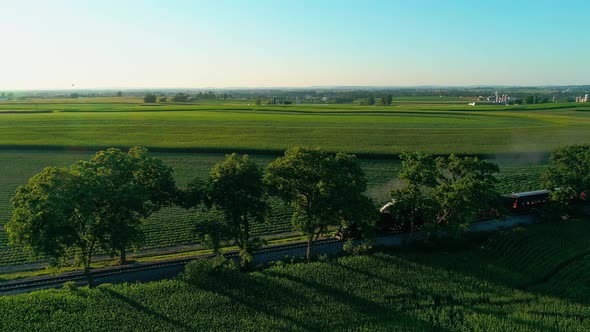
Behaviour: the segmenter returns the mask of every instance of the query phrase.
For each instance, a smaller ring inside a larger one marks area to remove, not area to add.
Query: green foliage
[[[143,101],[144,99],[144,103],[156,103],[157,97],[155,94],[149,93],[145,95]]]
[[[497,180],[495,174],[499,172],[499,166],[490,162],[480,160],[476,157],[459,157],[451,155],[447,158],[440,157],[436,159],[439,170],[438,179],[439,184],[435,190],[435,195],[438,202],[437,224],[442,226],[456,234],[467,229],[471,222],[479,217],[483,212],[499,209],[500,195],[496,188]]]
[[[590,193],[590,145],[574,145],[557,149],[550,155],[550,163],[543,176],[545,187],[553,190],[551,194],[552,205],[545,208],[542,212],[552,218],[557,214],[561,214],[564,219],[574,217],[577,213],[576,209],[571,205],[572,201],[583,199],[588,199],[587,195]]]
[[[4,224],[11,218],[10,198],[14,195],[16,188],[26,182],[30,177],[39,172],[46,166],[66,167],[80,159],[90,159],[93,155],[88,152],[34,151],[0,151],[0,224]],[[182,208],[172,206],[163,208],[150,216],[140,227],[144,236],[141,249],[154,249],[173,246],[200,243],[194,236],[195,221],[217,220],[223,218],[222,213],[216,210],[209,211],[198,208],[186,210]],[[505,193],[534,190],[544,188],[540,177],[546,166],[543,161],[529,161],[507,159],[498,161],[502,171],[498,175],[500,182],[498,186],[500,192]],[[224,154],[151,153],[174,169],[174,177],[179,186],[187,188],[196,175],[205,180],[214,165],[223,160]],[[400,181],[393,176],[402,168],[399,160],[358,159],[368,182],[366,194],[380,204],[390,199],[391,189],[399,187]],[[281,203],[279,199],[270,198],[269,203],[268,223],[257,223],[252,226],[252,235],[259,236],[273,233],[288,232],[292,229],[291,220],[293,209]],[[8,234],[0,227],[0,266],[11,265],[35,261],[21,247],[8,246]],[[271,156],[250,156],[260,167],[264,167],[275,158]],[[372,212],[378,211],[377,207]],[[106,254],[101,251],[100,255]]]
[[[367,200],[363,195],[367,185],[364,173],[354,156],[341,153],[335,155],[316,149],[296,147],[286,151],[284,157],[278,158],[267,166],[265,180],[271,192],[290,204],[295,211],[292,219],[294,227],[305,234],[308,238],[307,251],[307,259],[311,256],[312,241],[325,232],[329,226],[341,225],[343,221],[347,221],[364,219],[363,213],[366,212]]]
[[[577,194],[590,190],[590,145],[574,145],[557,149],[550,155],[550,164],[544,175],[545,187],[552,189],[559,188],[562,190],[570,190]]]
[[[187,102],[189,99],[189,95],[188,95],[184,93],[178,93],[174,95],[173,100],[175,102]]]
[[[78,288],[75,282],[73,281],[69,281],[64,283],[62,288],[65,290],[69,292],[74,292],[78,290]]]
[[[48,168],[31,178],[27,185],[18,188],[12,200],[13,213],[12,218],[7,227],[12,243],[30,248],[34,254],[47,256],[58,262],[75,252],[86,271],[89,270],[93,255],[98,248],[110,253],[120,253],[123,264],[125,259],[125,249],[141,240],[140,223],[155,211],[171,203],[175,196],[176,191],[171,169],[163,164],[161,160],[148,156],[145,149],[137,147],[131,149],[127,155],[116,148],[98,152],[89,162],[80,161],[68,168]]]
[[[220,255],[219,255],[211,259],[205,259],[195,260],[187,264],[184,271],[179,277],[179,279],[191,284],[202,287],[221,286],[225,282],[231,282],[233,278],[237,278],[240,272],[236,263],[232,260],[227,259]]]
[[[65,168],[48,167],[31,178],[27,184],[18,188],[12,200],[12,217],[6,227],[12,245],[20,245],[30,250],[36,256],[42,255],[53,258],[55,262],[70,253],[72,248],[79,249],[85,257],[92,254],[93,247],[96,242],[96,236],[97,226],[87,219],[85,215],[79,216],[80,211],[83,215],[87,208],[81,198],[87,193],[82,190],[83,184],[80,178]]]
[[[509,231],[496,235],[485,244],[452,251],[430,251],[379,252],[371,255],[344,257],[327,261],[302,264],[284,264],[254,273],[239,273],[236,265],[222,263],[217,267],[195,265],[191,271],[195,277],[184,280],[169,280],[152,283],[105,286],[94,289],[81,289],[84,293],[55,290],[12,296],[0,297],[0,331],[53,331],[57,330],[112,331],[214,331],[225,330],[258,331],[360,330],[379,331],[589,331],[590,304],[588,296],[590,277],[587,242],[590,231],[590,223],[580,223],[535,225],[516,232]]]
[[[393,100],[393,99],[392,95],[386,95],[381,98],[381,104],[385,106],[390,106]]]
[[[208,225],[207,222],[200,222],[197,226],[197,232],[208,237],[217,251],[221,239],[229,237],[240,249],[241,266],[246,267],[252,259],[254,251],[258,249],[263,244],[260,238],[252,237],[251,228],[253,224],[263,222],[268,209],[266,198],[266,189],[263,183],[262,173],[257,164],[250,160],[247,155],[239,156],[235,153],[228,156],[221,162],[215,165],[211,172],[206,185],[206,204],[215,207],[225,215],[222,224],[215,220],[209,221],[213,225]]]
[[[391,211],[404,228],[413,230],[415,225],[422,224],[435,230],[442,228],[456,234],[466,229],[473,220],[486,211],[498,209],[500,195],[496,189],[497,179],[494,175],[499,172],[499,167],[495,164],[481,160],[476,157],[458,157],[452,154],[448,157],[435,158],[427,154],[417,152],[401,154],[402,168],[399,178],[407,182],[405,186],[392,192],[392,196],[395,201]]]
[[[157,158],[149,156],[146,148],[134,147],[125,153],[118,149],[113,148],[96,153],[89,162],[81,161],[72,166],[72,170],[82,176],[87,183],[87,187],[92,189],[93,195],[90,200],[89,204],[95,207],[92,213],[94,218],[103,224],[106,239],[102,245],[102,249],[113,255],[120,254],[121,263],[124,264],[126,259],[126,249],[140,244],[143,238],[140,226],[142,222],[155,212],[166,206],[171,205],[176,199],[177,192],[175,182],[172,176],[172,169]]]
[[[436,185],[439,174],[436,161],[431,155],[420,152],[403,152],[400,156],[402,163],[402,169],[399,175],[400,179],[407,182],[408,185],[415,187],[432,187]]]

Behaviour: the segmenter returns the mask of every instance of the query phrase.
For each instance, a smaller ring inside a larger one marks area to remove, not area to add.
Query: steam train
[[[512,214],[527,214],[533,209],[539,208],[547,204],[550,199],[550,190],[537,190],[527,192],[513,193],[509,195],[503,196],[500,203],[504,210]],[[388,233],[397,233],[408,232],[412,229],[420,229],[425,221],[419,219],[412,225],[405,223],[399,222],[397,217],[392,214],[392,209],[395,205],[395,198],[392,201],[387,203],[379,210],[380,214],[380,218],[376,222],[376,231],[381,234]],[[361,234],[357,223],[352,223],[345,227],[341,227],[335,234],[336,238],[340,239],[359,238]],[[479,220],[483,220],[492,219],[499,216],[497,211],[489,211],[481,214]],[[585,199],[585,193],[582,193],[580,198]]]

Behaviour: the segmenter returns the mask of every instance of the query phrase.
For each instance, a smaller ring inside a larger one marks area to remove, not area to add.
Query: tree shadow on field
[[[480,257],[471,257],[464,262],[455,262],[452,264],[444,260],[422,259],[422,256],[417,256],[408,255],[403,258],[417,264],[461,274],[486,281],[500,286],[533,294],[557,298],[568,302],[577,303],[586,306],[590,305],[590,296],[582,293],[589,288],[581,281],[568,283],[564,281],[562,287],[575,287],[574,292],[570,289],[566,290],[559,287],[552,287],[552,281],[559,281],[559,273],[565,269],[582,262],[589,257],[590,251],[586,251],[572,256],[572,257],[546,270],[543,275],[535,276],[527,274],[523,271],[519,271],[516,266],[503,264],[502,260],[496,257],[491,253],[481,252]],[[584,274],[590,277],[590,271],[585,270]],[[474,266],[473,261],[478,258]],[[518,280],[513,278],[518,277]]]
[[[305,330],[315,330],[318,328],[305,319],[291,316],[285,313],[281,309],[293,305],[293,300],[297,299],[298,295],[290,290],[270,280],[261,281],[251,277],[249,274],[236,271],[219,274],[209,275],[207,279],[198,282],[185,280],[186,283],[197,289],[207,291],[229,299],[234,303],[236,303],[248,310],[258,312],[273,318],[278,318],[284,321],[286,325],[275,328],[278,330],[286,331]],[[235,326],[238,331],[240,326]],[[236,315],[242,314],[236,312]]]
[[[439,325],[424,321],[400,311],[393,307],[386,306],[361,297],[337,287],[338,280],[332,280],[337,286],[332,286],[313,281],[275,270],[269,270],[264,273],[279,278],[286,279],[295,284],[301,285],[303,289],[307,289],[324,297],[327,297],[340,304],[342,304],[351,309],[356,315],[346,317],[354,321],[358,321],[362,319],[363,323],[373,326],[387,326],[387,329],[400,330],[396,323],[402,323],[401,329],[408,328],[404,325],[412,325],[412,330],[423,331],[428,331],[432,330],[441,331],[447,331],[449,330]],[[352,321],[343,321],[325,328],[339,330],[344,330],[351,329]]]
[[[582,313],[576,314],[551,313],[535,310],[534,305],[539,300],[539,296],[554,296],[552,292],[538,292],[526,290],[523,291],[512,284],[503,282],[476,271],[469,273],[470,269],[458,269],[450,267],[443,262],[430,260],[424,262],[415,257],[395,256],[376,254],[371,257],[385,264],[411,264],[410,268],[422,270],[415,273],[439,275],[443,278],[451,273],[459,279],[449,279],[447,283],[448,288],[430,289],[410,280],[387,280],[408,290],[409,295],[417,300],[416,302],[425,302],[410,305],[406,310],[416,310],[433,309],[442,307],[453,308],[462,307],[463,311],[489,316],[493,316],[508,321],[516,326],[520,326],[526,330],[538,330],[543,331],[556,329],[548,322],[532,321],[512,316],[506,318],[507,312],[514,311],[508,307],[523,305],[523,311],[529,314],[555,317],[557,321],[567,319],[581,323],[590,320],[590,315]],[[338,264],[343,268],[372,277],[382,278],[381,276],[345,265]],[[471,278],[486,281],[482,284],[466,283],[461,284],[461,278]],[[464,293],[471,293],[472,297],[459,297],[454,293],[456,289],[460,289]],[[569,303],[568,298],[555,296],[556,300],[564,300]],[[521,298],[510,298],[515,294],[520,293]],[[526,309],[527,305],[534,306]],[[463,313],[458,318],[462,319]],[[425,301],[418,301],[423,298]]]
[[[333,287],[329,287],[318,283],[314,283],[271,269],[260,273],[251,274],[243,273],[236,273],[229,277],[218,277],[206,283],[189,283],[199,289],[209,291],[228,298],[233,302],[243,306],[246,310],[261,313],[273,319],[274,323],[273,330],[290,331],[333,331],[348,330],[352,328],[360,321],[366,325],[373,326],[388,323],[395,326],[395,319],[405,319],[406,323],[410,322],[418,330],[433,330],[434,326],[426,324],[409,316],[394,312],[390,308],[386,308]],[[325,301],[326,296],[335,301],[337,305],[345,304],[344,312],[339,312],[332,305],[331,301]],[[348,308],[352,309],[349,313]]]
[[[101,292],[116,299],[141,312],[160,320],[164,321],[169,324],[175,327],[185,331],[191,331],[189,332],[198,331],[194,328],[189,326],[184,323],[168,317],[165,315],[155,311],[126,296],[111,289],[104,287],[99,288]]]

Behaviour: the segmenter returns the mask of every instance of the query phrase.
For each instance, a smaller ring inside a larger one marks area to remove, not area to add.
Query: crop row
[[[554,223],[500,234],[491,240],[488,247],[463,250],[391,253],[379,252],[365,256],[350,256],[323,262],[278,266],[252,273],[227,272],[210,278],[190,281],[170,280],[145,284],[103,285],[94,289],[56,290],[0,298],[0,330],[10,331],[25,330],[46,331],[64,329],[94,331],[112,330],[129,331],[237,330],[244,331],[277,330],[302,331],[314,330],[485,331],[588,331],[590,327],[590,303],[587,296],[571,297],[576,291],[584,290],[578,282],[590,279],[587,259],[562,270],[558,276],[568,281],[576,279],[575,283],[549,282],[530,289],[512,282],[512,276],[538,270],[542,275],[551,267],[535,267],[541,260],[554,259],[563,262],[569,258],[570,243],[563,244],[561,251],[544,251],[550,236],[566,238],[576,243],[590,235],[590,229],[587,225]],[[509,262],[501,257],[518,256],[524,251],[538,253],[537,259]],[[523,237],[526,247],[514,247]]]

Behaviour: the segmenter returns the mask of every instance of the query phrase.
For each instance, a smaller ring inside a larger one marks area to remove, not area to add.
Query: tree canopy
[[[266,191],[263,181],[263,174],[259,167],[246,155],[240,156],[234,153],[226,156],[224,160],[214,166],[205,185],[205,201],[208,206],[216,208],[223,212],[224,220],[202,220],[197,223],[197,232],[202,236],[207,236],[216,249],[221,239],[230,239],[239,247],[241,264],[244,267],[248,266],[252,259],[254,251],[262,245],[262,241],[258,238],[251,235],[251,227],[253,223],[263,223],[268,206],[266,199]],[[197,189],[189,192],[198,193]],[[196,180],[193,185],[200,182]],[[199,200],[193,199],[193,203]]]
[[[18,188],[12,200],[13,213],[12,218],[7,227],[12,243],[22,245],[32,250],[33,254],[49,256],[56,262],[69,258],[73,253],[88,272],[94,251],[99,248],[112,255],[119,253],[123,264],[125,260],[125,252],[128,247],[139,244],[142,238],[140,223],[152,213],[164,206],[172,203],[177,195],[171,169],[160,160],[149,156],[145,148],[135,147],[125,153],[118,149],[110,149],[98,152],[90,161],[80,161],[68,168],[47,168],[31,178],[27,184]]]
[[[19,187],[11,201],[12,205],[12,217],[7,226],[7,231],[12,244],[21,245],[31,251],[36,256],[48,256],[51,264],[57,265],[74,254],[78,262],[84,266],[86,273],[90,268],[90,263],[96,247],[100,244],[100,240],[105,234],[105,228],[103,222],[92,217],[94,207],[90,204],[93,196],[95,187],[89,185],[89,181],[80,174],[65,168],[48,167],[31,178],[26,185]]]
[[[416,225],[423,225],[430,228],[437,227],[456,233],[466,229],[470,223],[482,214],[490,210],[496,210],[500,196],[496,189],[497,178],[493,175],[499,171],[498,165],[473,157],[459,157],[454,155],[436,158],[427,154],[417,152],[415,153],[403,153],[400,157],[402,161],[402,170],[399,177],[406,182],[405,186],[392,192],[392,196],[395,201],[392,211],[404,228],[413,230]]]
[[[143,236],[140,226],[143,221],[153,213],[165,206],[170,205],[176,200],[176,186],[172,174],[172,169],[157,158],[149,156],[147,149],[140,147],[132,147],[127,154],[119,149],[113,148],[98,152],[89,162],[81,161],[71,167],[86,178],[93,179],[92,183],[97,188],[93,198],[96,207],[95,217],[107,223],[108,227],[107,247],[112,255],[119,254],[121,263],[126,263],[126,249],[130,247],[141,243]]]
[[[354,156],[341,153],[334,155],[318,149],[296,147],[286,151],[284,156],[277,159],[268,165],[265,176],[265,180],[271,192],[293,206],[295,210],[292,221],[295,228],[308,236],[306,258],[311,258],[312,242],[325,232],[329,226],[340,225],[343,221],[362,217],[359,213],[367,210],[358,206],[365,203],[369,200],[362,195],[367,186],[364,174]]]
[[[151,93],[147,93],[144,97],[144,103],[156,103],[157,97],[156,95]]]
[[[548,219],[555,219],[560,217],[567,219],[577,213],[571,205],[571,201],[582,200],[588,200],[590,192],[590,145],[574,145],[557,149],[553,151],[550,157],[550,164],[543,176],[545,187],[552,191],[551,196],[552,202],[545,209],[544,217]]]

